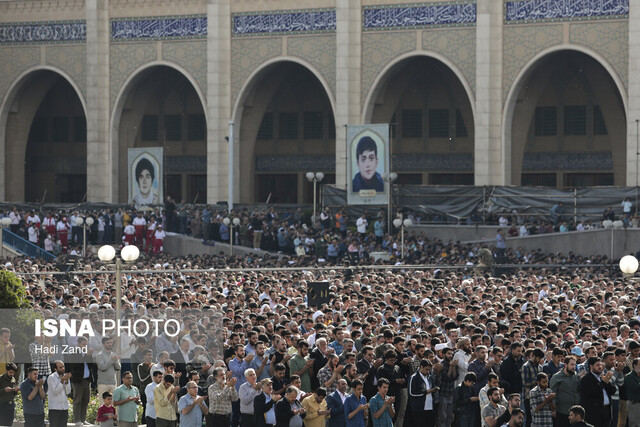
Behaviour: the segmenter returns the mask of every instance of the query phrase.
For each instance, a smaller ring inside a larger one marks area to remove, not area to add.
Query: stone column
[[[86,120],[87,124],[87,200],[91,202],[119,202],[116,192],[118,171],[112,168],[114,156],[118,156],[117,148],[111,146],[110,130],[109,67],[110,34],[109,15],[109,0],[86,0],[86,18],[87,34],[86,38],[87,72],[87,86],[86,90],[87,102]],[[126,172],[126,167],[120,171]]]
[[[361,35],[362,21],[361,0],[338,0],[336,11],[337,36],[336,69],[336,109],[335,114],[336,136],[336,187],[346,189],[347,185],[346,151],[347,147],[345,124],[360,124],[361,110],[360,96],[361,80],[360,68],[361,60]]]
[[[503,159],[503,141],[501,141],[502,107],[502,56],[503,2],[492,0],[477,0],[476,45],[476,102],[474,163],[475,185],[502,185],[508,183],[509,175],[506,170],[506,166],[510,160]]]
[[[627,114],[627,132],[626,155],[626,185],[635,187],[639,181],[638,174],[639,172],[637,167],[638,163],[638,129],[640,125],[637,121],[640,120],[640,78],[637,78],[640,72],[640,9],[636,7],[630,7],[628,20],[629,28],[628,55],[629,53],[629,72]],[[636,208],[634,205],[634,212]]]
[[[230,0],[207,0],[208,33],[207,38],[207,178],[207,203],[213,203],[228,199],[227,182],[228,168],[234,165],[228,165],[228,145],[224,139],[228,134],[230,114],[230,45],[231,23]],[[236,178],[234,194],[234,200],[238,201],[237,194],[238,183]],[[234,163],[237,164],[238,152],[236,143]],[[238,128],[234,134],[238,135]]]

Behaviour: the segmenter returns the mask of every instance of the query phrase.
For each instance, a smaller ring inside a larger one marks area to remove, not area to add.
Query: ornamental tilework
[[[5,96],[9,88],[24,71],[32,67],[40,64],[40,47],[28,47],[22,46],[20,47],[0,47],[0,57],[3,61],[0,61],[0,102]]]
[[[86,49],[84,44],[75,44],[71,45],[63,45],[47,46],[45,55],[46,57],[46,64],[60,69],[66,72],[74,81],[81,91],[83,98],[86,97]]]
[[[207,16],[184,16],[138,19],[115,19],[111,21],[111,39],[118,41],[134,40],[138,39],[155,40],[174,38],[204,38],[207,34]]]
[[[234,39],[231,42],[231,50],[232,54],[231,63],[231,105],[235,105],[236,100],[240,93],[240,91],[245,84],[247,79],[255,69],[268,60],[282,55],[282,37],[272,37],[268,38]]]
[[[604,22],[584,24],[580,23],[570,24],[570,41],[575,44],[582,45],[594,50],[604,58],[615,69],[626,88],[628,88],[628,63],[629,59],[628,44],[629,31],[628,26],[628,21],[619,21],[615,22]]]
[[[49,22],[13,23],[0,25],[0,45],[25,44],[38,44],[59,43],[82,42],[86,41],[86,25],[85,21],[52,21]]]
[[[474,25],[476,21],[477,11],[475,2],[444,2],[427,5],[399,5],[373,6],[363,8],[363,30],[367,31],[374,30],[385,30],[419,28],[438,26],[453,26]]]
[[[124,83],[131,73],[144,64],[157,60],[157,50],[156,43],[128,43],[126,44],[112,44],[110,48],[110,102],[112,110],[115,103],[116,98]]]
[[[507,1],[505,4],[505,22],[510,23],[553,22],[573,20],[615,19],[628,17],[629,11],[629,0],[526,0],[524,1]]]
[[[416,31],[409,31],[407,32],[396,32],[362,33],[362,54],[361,77],[361,102],[363,106],[366,98],[370,91],[374,81],[385,66],[391,62],[395,58],[407,52],[416,50]]]
[[[450,59],[463,73],[470,85],[473,92],[475,93],[475,82],[476,74],[475,70],[476,56],[476,29],[446,29],[430,31],[424,31],[422,39],[422,49],[426,51],[436,52]]]
[[[605,170],[609,171],[613,169],[613,164],[611,152],[536,152],[527,152],[524,154],[522,171],[542,171],[571,170]]]
[[[206,41],[182,41],[180,42],[163,42],[163,59],[178,64],[187,70],[194,78],[203,94],[206,95],[207,83],[207,60]]]
[[[393,155],[393,164],[395,169],[400,170],[429,171],[473,171],[474,165],[472,153],[441,153],[417,154]]]
[[[255,157],[255,168],[256,172],[279,172],[306,171],[316,169],[331,172],[335,171],[335,155],[259,155]]]
[[[503,60],[503,100],[505,99],[511,87],[517,76],[525,65],[537,54],[544,49],[563,43],[563,29],[562,24],[558,25],[518,26],[510,26],[504,28]]]
[[[184,156],[165,156],[165,160],[164,167],[165,173],[185,173],[202,172],[206,173],[207,167],[207,161],[206,156],[199,156],[188,155]]]
[[[301,58],[312,64],[323,75],[334,94],[336,87],[336,65],[335,61],[336,55],[336,37],[332,35],[328,36],[302,37],[290,37],[287,41],[287,55],[296,56]]]
[[[335,9],[319,9],[315,10],[285,11],[246,13],[232,14],[232,36],[277,35],[297,33],[312,33],[335,32],[336,28],[336,13]]]

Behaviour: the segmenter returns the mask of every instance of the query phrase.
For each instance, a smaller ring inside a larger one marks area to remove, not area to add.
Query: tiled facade
[[[224,164],[228,123],[242,111],[252,80],[268,64],[289,60],[309,68],[321,82],[334,109],[336,132],[335,162],[323,155],[317,158],[327,169],[335,170],[338,185],[344,181],[344,124],[366,120],[377,88],[397,61],[414,56],[434,57],[446,64],[463,84],[474,111],[475,150],[473,154],[397,157],[398,167],[433,169],[456,171],[487,171],[476,176],[475,184],[511,184],[508,163],[511,140],[511,116],[524,74],[545,51],[577,50],[599,61],[617,84],[629,118],[640,112],[635,105],[637,73],[629,73],[640,60],[629,50],[631,32],[639,25],[629,0],[504,0],[501,8],[489,7],[500,0],[428,1],[413,3],[356,0],[342,6],[330,0],[303,2],[279,0],[251,9],[251,2],[222,0],[146,0],[142,2],[93,0],[65,2],[30,0],[0,2],[0,164],[9,164],[6,128],[8,115],[26,71],[42,69],[57,71],[71,82],[87,111],[88,157],[113,166],[111,143],[118,147],[112,121],[123,107],[118,103],[139,71],[155,65],[167,65],[183,73],[199,93],[207,119],[208,201],[226,200],[227,169]],[[611,153],[582,153],[556,157],[545,152],[525,155],[521,170],[536,170],[545,165],[593,164],[593,170],[611,167]],[[109,176],[88,180],[88,200],[118,202],[118,192]],[[619,185],[634,185],[636,158],[628,154],[635,151],[635,126],[627,125],[626,180]],[[275,159],[273,168],[269,169],[269,157],[255,158],[256,170],[286,170],[291,163],[308,161],[290,155]],[[0,173],[0,200],[5,200],[5,188],[12,185],[11,177]],[[88,75],[96,57],[104,66],[99,77]],[[95,19],[80,19],[89,7],[99,9]],[[97,93],[106,93],[99,109],[93,99]],[[503,42],[486,46],[486,40],[494,40],[497,33]],[[484,69],[499,71],[487,78]],[[495,32],[495,23],[501,23],[500,32]],[[107,166],[104,173],[118,173]]]

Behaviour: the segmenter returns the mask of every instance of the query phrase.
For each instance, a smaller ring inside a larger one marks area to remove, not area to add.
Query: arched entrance
[[[595,58],[584,52],[573,50],[559,50],[540,57],[525,70],[517,81],[506,104],[505,125],[505,140],[506,158],[511,164],[510,183],[514,185],[559,187],[616,186],[625,185],[626,173],[626,116],[623,98],[610,72]]]
[[[5,200],[12,201],[75,203],[83,201],[86,197],[86,172],[87,138],[85,108],[76,88],[67,77],[56,71],[49,69],[39,69],[25,74],[11,89],[0,118],[0,123],[4,124],[4,162]]]
[[[114,170],[119,170],[116,184],[118,201],[126,203],[128,195],[127,148],[162,147],[164,150],[164,196],[170,196],[178,202],[182,200],[191,203],[206,203],[207,151],[206,147],[207,133],[205,110],[203,106],[203,98],[194,85],[193,81],[186,73],[171,66],[160,64],[152,64],[134,74],[126,84],[117,98],[112,121],[112,141],[114,149]]]
[[[251,78],[241,93],[234,116],[235,124],[238,133],[239,173],[235,175],[239,186],[239,202],[244,203],[312,203],[314,186],[305,179],[305,172],[324,172],[325,178],[321,184],[335,184],[335,128],[333,106],[327,92],[326,87],[308,65],[286,60],[282,60],[266,65]]]
[[[474,126],[473,105],[470,95],[459,74],[442,61],[433,57],[414,55],[400,60],[390,66],[374,85],[365,108],[364,121],[370,123],[390,123],[391,139],[392,171],[398,172],[398,184],[463,185],[474,185],[473,153],[474,149]]]

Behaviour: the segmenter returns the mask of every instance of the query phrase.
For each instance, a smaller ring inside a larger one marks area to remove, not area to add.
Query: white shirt
[[[162,230],[157,230],[154,235],[155,239],[158,240],[162,240],[166,237],[166,233]]]
[[[161,371],[164,375],[165,371],[163,364],[159,363],[158,363],[154,365],[153,364],[150,370],[150,371],[152,375],[154,371]]]
[[[454,355],[453,360],[458,360],[458,377],[456,380],[456,386],[460,385],[463,382],[464,378],[468,371],[468,366],[471,355],[466,353],[462,350],[458,350]]]
[[[28,232],[29,241],[36,244],[38,243],[38,234],[37,230],[34,226],[30,226],[32,227],[29,227]]]
[[[153,381],[147,385],[144,391],[146,396],[147,400],[145,415],[153,419],[156,419],[156,414],[154,402],[154,390],[158,385]]]
[[[133,219],[132,224],[135,226],[144,226],[146,225],[146,221],[145,219],[140,217],[137,217]]]
[[[17,213],[11,212],[9,215],[12,221],[12,225],[18,225],[20,220],[20,215]]]
[[[431,393],[426,394],[424,410],[426,411],[429,410],[433,410],[433,397]],[[422,378],[426,385],[426,389],[428,390],[432,387],[431,386],[427,377],[425,377],[422,373],[418,372],[419,374]]]
[[[344,404],[345,401],[348,396],[347,395],[342,393],[338,390],[337,391],[337,392],[341,399],[343,404]]]
[[[135,234],[135,228],[133,225],[129,224],[124,228],[124,234],[127,235],[131,235]]]
[[[62,221],[59,221],[56,227],[56,230],[59,231],[66,231],[68,232],[70,228],[68,224]]]
[[[71,384],[69,379],[66,384],[63,384],[58,373],[53,373],[47,378],[48,389],[47,393],[49,402],[49,409],[58,410],[69,410],[69,403],[67,397],[71,392]]]
[[[357,231],[360,233],[366,233],[366,229],[368,224],[368,221],[364,218],[360,217],[362,218],[358,218],[357,223],[356,221]]]

